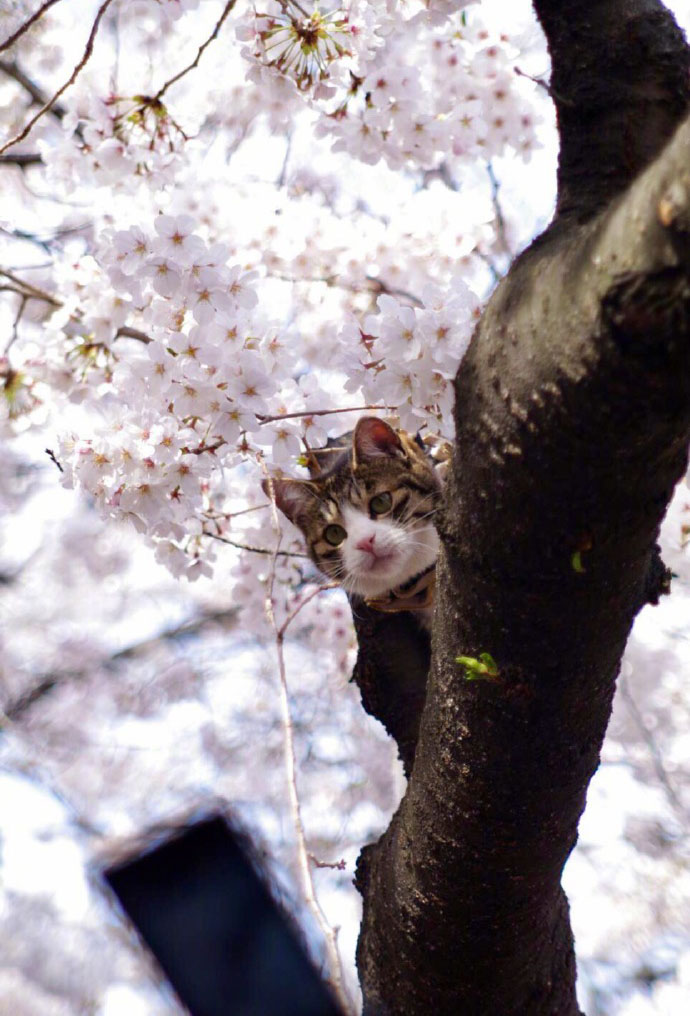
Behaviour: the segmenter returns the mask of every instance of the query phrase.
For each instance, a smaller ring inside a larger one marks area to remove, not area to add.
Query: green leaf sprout
[[[496,680],[499,676],[499,670],[495,660],[489,653],[483,652],[476,658],[465,656],[456,656],[456,662],[464,667],[464,676],[466,681],[483,680]]]

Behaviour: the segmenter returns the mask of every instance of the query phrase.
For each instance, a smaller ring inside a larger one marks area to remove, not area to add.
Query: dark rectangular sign
[[[103,874],[192,1016],[343,1016],[326,986],[311,963],[294,930],[269,893],[229,824],[219,815],[195,823],[141,855],[112,866]]]

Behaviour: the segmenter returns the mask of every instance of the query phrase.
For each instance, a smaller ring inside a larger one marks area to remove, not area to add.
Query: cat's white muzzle
[[[348,535],[342,550],[344,567],[347,577],[346,588],[366,598],[375,598],[398,586],[435,563],[438,551],[438,537],[434,527],[427,523],[418,527],[402,526],[394,521],[372,519],[359,510],[345,506],[343,510],[343,516]]]

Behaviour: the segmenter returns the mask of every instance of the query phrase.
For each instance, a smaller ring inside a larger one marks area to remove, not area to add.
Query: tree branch
[[[41,164],[43,163],[42,157],[37,153],[18,153],[13,155],[0,155],[0,165],[9,165],[13,164],[23,168],[30,165]]]
[[[0,156],[8,149],[26,138],[37,121],[54,106],[57,100],[74,82],[83,68],[91,57],[96,36],[101,20],[113,0],[104,0],[98,10],[88,38],[84,52],[69,78],[39,110],[28,122],[18,135],[6,142],[0,149]]]
[[[408,777],[412,769],[419,732],[419,725],[424,705],[431,652],[429,634],[409,613],[384,613],[368,607],[361,599],[352,598],[351,604],[359,651],[352,678],[358,685],[365,710],[380,721],[396,742],[405,773]]]
[[[228,0],[211,34],[199,48],[196,56],[193,62],[165,83],[157,92],[152,101],[154,103],[160,102],[167,89],[178,81],[197,66],[205,50],[217,36],[224,22],[235,6],[237,0]]]
[[[206,611],[196,617],[165,630],[153,637],[131,645],[114,653],[100,664],[108,667],[114,667],[122,661],[142,656],[164,643],[193,635],[212,625],[233,626],[237,617],[237,607],[213,611]],[[97,668],[98,664],[94,664],[91,668],[57,671],[42,675],[28,688],[16,698],[9,701],[1,709],[2,714],[14,723],[19,722],[31,708],[58,687],[71,681],[84,679]]]
[[[45,2],[11,35],[4,42],[0,43],[0,53],[10,48],[13,44],[41,18],[43,14],[59,0],[45,0]]]
[[[559,213],[556,221],[515,264],[494,293],[456,378],[456,447],[438,523],[441,539],[431,667],[407,793],[383,838],[363,852],[357,870],[365,910],[357,955],[367,1016],[488,1016],[577,1016],[573,941],[560,876],[575,839],[589,781],[597,766],[623,649],[635,614],[663,591],[656,544],[660,522],[676,481],[685,471],[690,429],[690,119],[660,153],[687,105],[688,52],[668,12],[650,0],[570,2],[535,2],[550,40],[563,150],[559,172]],[[496,662],[492,680],[469,680],[457,656],[477,659],[485,652]],[[613,89],[604,97],[608,63]]]
[[[327,586],[321,587],[300,603],[294,611],[287,616],[282,625],[278,625],[275,614],[273,597],[277,563],[282,535],[272,478],[264,466],[264,472],[270,493],[272,521],[276,542],[272,556],[265,607],[266,616],[274,634],[278,669],[280,703],[284,742],[285,767],[289,800],[296,840],[296,857],[303,898],[314,917],[323,937],[327,960],[326,979],[340,1003],[345,1016],[352,1014],[353,1008],[346,988],[342,965],[337,945],[337,931],[329,924],[316,893],[309,858],[297,784],[297,766],[294,742],[294,730],[284,653],[284,641],[287,628],[304,605]]]
[[[560,139],[558,182],[558,214],[588,218],[624,189],[657,154],[673,132],[690,99],[687,45],[671,14],[656,0],[534,0],[534,6],[546,34],[553,67],[550,90],[556,106]],[[640,69],[631,75],[631,67]]]

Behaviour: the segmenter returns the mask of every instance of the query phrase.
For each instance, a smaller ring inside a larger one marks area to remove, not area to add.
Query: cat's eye
[[[390,510],[392,506],[392,496],[390,492],[386,492],[373,496],[370,501],[369,505],[371,512],[376,515],[384,514]]]
[[[337,524],[331,524],[326,527],[323,533],[323,537],[328,544],[335,547],[339,546],[345,540],[347,533],[343,527]]]

